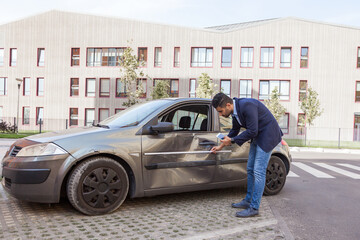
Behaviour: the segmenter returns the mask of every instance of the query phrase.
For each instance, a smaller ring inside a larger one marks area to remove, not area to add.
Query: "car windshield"
[[[128,127],[137,125],[149,115],[161,107],[169,103],[172,100],[166,100],[162,99],[164,100],[157,100],[140,104],[133,105],[133,106],[100,122],[98,125],[99,126]]]

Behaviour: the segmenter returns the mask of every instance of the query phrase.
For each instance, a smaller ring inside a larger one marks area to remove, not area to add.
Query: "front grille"
[[[22,148],[17,146],[14,146],[11,151],[10,154],[11,157],[16,157],[16,156]]]
[[[11,179],[5,177],[5,187],[10,188],[11,188]]]

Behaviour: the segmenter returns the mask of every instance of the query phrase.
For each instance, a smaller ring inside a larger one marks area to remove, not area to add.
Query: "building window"
[[[356,84],[356,96],[355,100],[356,102],[360,102],[360,81],[357,81]]]
[[[44,60],[45,56],[44,57],[45,53],[45,49],[43,48],[38,48],[37,61],[37,66],[40,66],[41,67],[45,65],[45,58]]]
[[[80,64],[80,48],[72,48],[71,51],[71,66],[79,66]]]
[[[70,96],[79,96],[79,78],[71,78]]]
[[[251,98],[252,96],[252,80],[240,80],[239,91],[239,97],[242,98]]]
[[[116,79],[116,97],[127,97],[126,85],[125,83],[120,80],[122,79]]]
[[[102,79],[104,78],[100,79],[100,97],[109,97],[110,95],[110,79]]]
[[[124,50],[126,48],[88,48],[87,51],[87,66],[96,66],[94,67],[101,66],[120,66],[121,57],[123,56]]]
[[[308,47],[301,47],[301,57],[300,68],[307,68],[308,66]]]
[[[259,99],[262,100],[269,99],[273,90],[276,88],[278,89],[279,95],[280,100],[289,100],[290,98],[290,81],[286,80],[260,80],[260,88]]]
[[[3,108],[4,107],[0,106],[0,123],[3,119],[2,120],[3,117]]]
[[[94,122],[95,118],[95,109],[85,109],[85,126],[92,126]]]
[[[7,78],[0,78],[0,95],[7,95]]]
[[[168,93],[170,97],[179,97],[179,80],[177,79],[154,79],[153,84],[154,88],[156,86],[157,82],[162,81],[167,81],[169,86]]]
[[[102,109],[101,107],[99,110],[99,122],[100,122],[108,118],[109,116],[109,109],[105,108]]]
[[[126,109],[122,108],[116,108],[115,110],[115,114],[117,114]]]
[[[175,47],[174,50],[174,67],[180,67],[180,47]]]
[[[221,66],[224,67],[231,67],[232,65],[232,49],[231,47],[229,48],[222,48],[222,62]]]
[[[221,92],[222,92],[228,96],[230,97],[231,95],[231,80],[221,80],[220,83],[220,88]]]
[[[29,96],[30,94],[30,78],[23,78],[23,96]]]
[[[279,121],[279,125],[281,129],[284,134],[288,134],[289,132],[289,113],[284,113],[286,114],[282,117],[281,117]]]
[[[96,80],[92,78],[88,78],[90,79],[86,79],[86,97],[95,97],[96,87]]]
[[[305,133],[305,114],[303,113],[299,113],[298,115],[297,130],[297,134],[300,135],[304,135]]]
[[[146,98],[146,94],[147,90],[146,92],[147,84],[147,80],[145,79],[137,79],[137,89],[140,89],[141,87],[142,92],[143,93],[138,96],[141,98]]]
[[[241,50],[241,60],[240,67],[253,67],[253,47],[242,47]]]
[[[77,126],[78,124],[78,108],[70,108],[70,126]]]
[[[155,47],[155,53],[154,66],[157,67],[161,67],[162,65],[162,48],[160,47]]]
[[[274,67],[274,48],[272,47],[261,47],[261,58],[260,67],[262,67],[267,68]]]
[[[44,96],[44,78],[37,78],[37,96]]]
[[[147,49],[146,47],[142,48],[138,48],[138,59],[141,65],[143,66],[147,66],[147,58],[148,54]]]
[[[360,114],[356,113],[355,112],[354,119],[355,117],[354,122],[354,141],[360,141]]]
[[[357,60],[357,68],[360,68],[360,47],[358,47]],[[1,51],[0,53],[0,65],[1,63]]]
[[[0,67],[3,66],[4,66],[4,49],[0,48]]]
[[[303,101],[306,97],[307,87],[307,81],[305,80],[300,80],[299,89],[299,101]]]
[[[10,51],[10,66],[16,66],[17,62],[17,49],[15,48],[11,48]]]
[[[281,56],[280,63],[280,67],[285,68],[290,68],[291,66],[291,47],[282,47],[281,50]]]
[[[39,123],[43,124],[44,115],[43,114],[43,107],[37,107],[36,110],[36,125],[41,124]]]
[[[212,67],[213,52],[213,48],[194,48],[193,46],[191,54],[191,67]]]
[[[22,124],[25,125],[30,123],[30,107],[23,107],[23,119]]]
[[[196,97],[196,79],[190,79],[189,93],[189,97],[194,98]]]

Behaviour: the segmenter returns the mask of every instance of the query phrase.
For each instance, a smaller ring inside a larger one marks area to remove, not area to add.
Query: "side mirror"
[[[152,126],[150,126],[151,131],[156,134],[161,133],[170,132],[174,130],[174,126],[173,123],[169,122],[160,122],[156,125]]]

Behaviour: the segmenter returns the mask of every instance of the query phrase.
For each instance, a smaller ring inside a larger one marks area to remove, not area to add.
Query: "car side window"
[[[160,121],[164,122],[165,121],[174,123],[174,131],[208,131],[208,121],[209,107],[206,105],[190,105],[188,106],[183,106],[168,113],[160,118]]]

